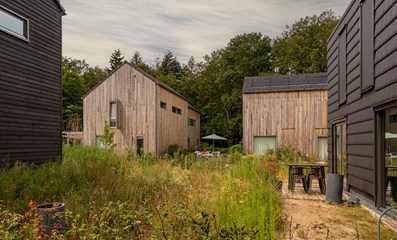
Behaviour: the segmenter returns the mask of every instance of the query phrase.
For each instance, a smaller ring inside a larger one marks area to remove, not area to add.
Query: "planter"
[[[61,231],[65,229],[66,225],[65,216],[65,207],[64,203],[48,203],[44,204],[41,204],[36,206],[37,212],[38,210],[38,215],[42,217],[42,230],[46,232],[46,234],[50,234],[52,230],[56,229],[57,231]]]
[[[335,174],[329,173],[327,174],[326,201],[328,201],[333,202],[337,204],[341,204],[342,202],[343,184],[343,180],[344,176],[339,174]]]

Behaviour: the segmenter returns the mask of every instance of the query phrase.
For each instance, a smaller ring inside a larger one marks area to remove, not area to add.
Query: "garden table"
[[[306,174],[310,173],[312,169],[320,169],[320,173],[323,177],[323,186],[325,186],[325,167],[329,167],[325,164],[307,163],[294,163],[292,164],[288,164],[289,168],[288,175],[288,190],[291,191],[292,191],[292,174],[296,168],[303,168],[306,173]],[[306,188],[305,191],[307,191]]]

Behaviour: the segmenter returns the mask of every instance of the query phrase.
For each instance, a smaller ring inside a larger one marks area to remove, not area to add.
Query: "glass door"
[[[339,122],[333,125],[333,154],[332,161],[333,173],[338,174],[344,175],[344,185],[347,186],[347,154],[346,149],[347,151],[346,127],[346,123],[344,120],[343,122]]]
[[[385,197],[385,201],[386,205],[397,205],[397,107],[393,107],[385,110],[384,115],[383,121],[383,125],[384,133],[382,133],[383,150],[383,154],[384,170],[383,175],[385,178],[384,189]]]

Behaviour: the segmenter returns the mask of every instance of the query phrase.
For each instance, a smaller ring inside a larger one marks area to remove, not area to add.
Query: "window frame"
[[[7,28],[0,23],[0,31],[4,32],[8,34],[18,38],[27,42],[29,42],[30,28],[30,23],[29,19],[28,19],[13,11],[7,8],[2,5],[0,5],[0,11],[1,11],[23,22],[23,28],[24,34],[22,35],[12,30]]]
[[[109,127],[113,129],[119,128],[118,127],[117,121],[118,117],[118,105],[117,101],[110,101],[109,104]],[[116,109],[115,110],[115,119],[112,119],[112,107],[113,103]],[[113,122],[114,124],[114,125],[112,124]]]
[[[172,107],[172,112],[178,114],[178,115],[182,115],[182,110],[180,108],[173,106]]]
[[[190,125],[188,126],[195,127],[196,127],[196,123],[197,121],[195,119],[189,118],[188,124]]]

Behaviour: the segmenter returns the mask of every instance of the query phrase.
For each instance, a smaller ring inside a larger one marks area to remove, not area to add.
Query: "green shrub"
[[[24,230],[18,227],[30,221],[26,217],[27,207],[32,200],[39,203],[45,202],[64,202],[67,210],[67,223],[70,230],[62,236],[67,239],[117,239],[157,239],[161,238],[174,239],[204,239],[239,238],[274,239],[274,233],[279,217],[278,212],[281,206],[278,194],[270,184],[268,171],[261,166],[260,160],[253,155],[242,156],[236,152],[226,157],[196,160],[193,154],[185,155],[177,165],[177,158],[168,156],[166,160],[155,161],[151,154],[136,157],[129,153],[119,156],[110,151],[93,147],[75,146],[64,146],[62,162],[49,163],[34,167],[20,164],[9,170],[1,170],[0,175],[0,197],[3,201],[0,218],[0,238],[7,239],[35,239],[37,229],[34,225]],[[138,233],[130,228],[138,221],[142,221]]]
[[[231,146],[229,150],[230,153],[241,153],[243,152],[243,148],[241,144],[238,144]]]

